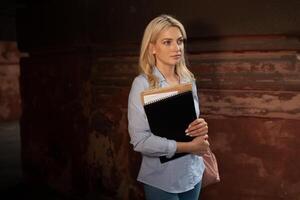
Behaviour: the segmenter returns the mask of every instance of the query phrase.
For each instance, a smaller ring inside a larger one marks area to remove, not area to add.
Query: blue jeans
[[[201,182],[200,182],[192,189],[188,191],[180,193],[170,193],[154,187],[146,184],[144,184],[144,188],[146,200],[199,200],[199,196],[201,188]]]

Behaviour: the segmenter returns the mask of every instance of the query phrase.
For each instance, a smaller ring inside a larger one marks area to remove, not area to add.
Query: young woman
[[[141,92],[147,89],[152,88],[164,87],[172,85],[191,82],[193,85],[193,92],[194,100],[197,116],[199,116],[199,109],[197,93],[194,76],[186,67],[184,55],[184,41],[186,38],[186,33],[182,24],[174,18],[168,15],[162,15],[153,19],[148,25],[145,30],[141,46],[139,65],[141,74],[134,79],[129,96],[128,105],[128,127],[131,140],[134,150],[140,152],[143,157],[138,177],[138,181],[143,182],[145,194],[147,200],[158,200],[162,199],[175,200],[198,200],[200,192],[202,175],[205,168],[201,154],[208,150],[209,146],[208,140],[208,126],[204,119],[198,118],[189,125],[186,130],[186,134],[194,139],[190,142],[179,142],[156,136],[150,130],[146,115],[140,97]],[[182,153],[182,152],[190,154],[165,163],[161,163],[159,157],[164,156],[170,158],[176,153]]]

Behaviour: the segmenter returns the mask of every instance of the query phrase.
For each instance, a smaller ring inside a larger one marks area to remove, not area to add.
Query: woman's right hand
[[[193,138],[193,140],[189,142],[177,142],[177,147],[176,152],[179,153],[190,153],[198,155],[202,155],[207,152],[209,148],[208,135],[206,134],[204,135],[198,136]]]
[[[198,155],[201,155],[207,152],[209,148],[208,135],[206,134],[207,135],[198,136],[193,139],[190,143],[191,147],[191,153]]]

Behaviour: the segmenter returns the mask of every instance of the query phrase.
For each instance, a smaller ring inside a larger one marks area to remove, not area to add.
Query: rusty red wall
[[[191,70],[196,74],[201,105],[202,115],[209,123],[209,134],[212,147],[218,158],[222,182],[203,190],[202,194],[204,199],[249,199],[277,200],[282,199],[297,199],[300,195],[300,180],[298,180],[300,163],[296,158],[299,152],[297,136],[300,125],[300,98],[300,64],[295,51],[274,52],[202,53],[189,55]],[[135,73],[137,57],[103,57],[98,60],[98,64],[94,66],[95,86],[96,90],[94,106],[99,109],[94,114],[102,116],[103,129],[93,132],[91,140],[95,147],[89,146],[95,156],[91,161],[98,163],[98,169],[102,169],[103,175],[98,177],[105,192],[113,188],[121,199],[139,199],[143,194],[139,186],[135,181],[139,163],[131,158],[139,160],[139,156],[132,152],[132,147],[128,145],[128,136],[126,128],[126,107],[128,91],[128,87]],[[104,147],[98,150],[96,146]],[[132,174],[131,168],[135,168]],[[95,167],[95,172],[99,171]]]
[[[8,41],[0,41],[0,121],[5,121],[18,120],[21,114],[21,104],[19,86],[20,67],[19,65],[20,53],[17,47],[16,42]]]
[[[131,82],[136,74],[137,56],[106,56],[84,52],[49,52],[33,54],[21,62],[22,88],[24,111],[21,121],[22,130],[23,162],[24,174],[31,180],[47,184],[59,191],[71,195],[79,196],[92,195],[103,198],[118,199],[141,199],[143,193],[140,186],[136,181],[140,158],[138,154],[132,151],[127,130],[127,98]],[[296,51],[275,52],[195,53],[189,56],[191,69],[197,78],[202,113],[209,123],[209,132],[211,143],[219,161],[222,182],[203,191],[204,199],[222,199],[279,199],[297,199],[299,195],[299,187],[298,170],[300,163],[296,158],[299,152],[297,136],[299,128],[299,63]]]
[[[219,199],[221,195],[227,199],[279,199],[300,199],[300,186],[299,171],[300,163],[296,158],[299,153],[299,141],[297,137],[300,126],[300,98],[300,64],[297,52],[293,51],[280,51],[278,52],[258,52],[224,53],[203,54],[192,56],[191,65],[198,78],[198,82],[202,113],[209,123],[209,133],[212,146],[219,160],[220,171],[222,179],[221,183],[204,190],[204,199]]]
[[[18,23],[18,41],[22,52],[29,52],[28,57],[21,59],[21,81],[22,111],[21,124],[23,173],[27,181],[50,187],[66,195],[83,199],[111,199],[138,200],[144,198],[141,186],[136,180],[141,156],[132,150],[127,130],[127,99],[131,83],[137,72],[139,41],[146,21],[157,14],[168,11],[182,19],[192,37],[188,42],[189,66],[196,75],[203,117],[209,122],[209,134],[212,147],[219,161],[222,182],[202,191],[202,199],[215,200],[219,199],[234,200],[280,200],[285,199],[298,200],[300,195],[299,167],[300,163],[297,159],[299,142],[298,138],[300,107],[299,103],[300,89],[299,39],[297,31],[299,20],[295,18],[298,2],[294,0],[291,4],[284,3],[280,4],[257,1],[250,5],[255,11],[260,10],[260,16],[240,5],[240,9],[235,9],[239,1],[233,0],[225,3],[229,9],[221,9],[228,13],[233,7],[235,12],[248,11],[242,18],[246,18],[248,23],[241,23],[233,11],[229,16],[214,10],[211,1],[206,1],[205,6],[197,1],[191,1],[189,5],[193,9],[199,7],[203,12],[192,13],[182,9],[183,2],[169,9],[169,3],[156,1],[150,5],[144,2],[121,1],[117,4],[111,2],[87,1],[78,0],[71,4],[65,1],[58,5],[47,1],[36,3],[28,1],[19,14]],[[277,19],[273,11],[279,10],[285,7],[282,18]],[[271,15],[272,20],[265,23],[260,23],[261,16],[268,20]],[[276,20],[284,20],[277,23],[271,23]]]

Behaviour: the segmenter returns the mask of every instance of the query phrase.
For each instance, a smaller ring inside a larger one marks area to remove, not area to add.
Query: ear
[[[152,54],[156,54],[155,47],[152,43],[149,43],[149,52]]]

